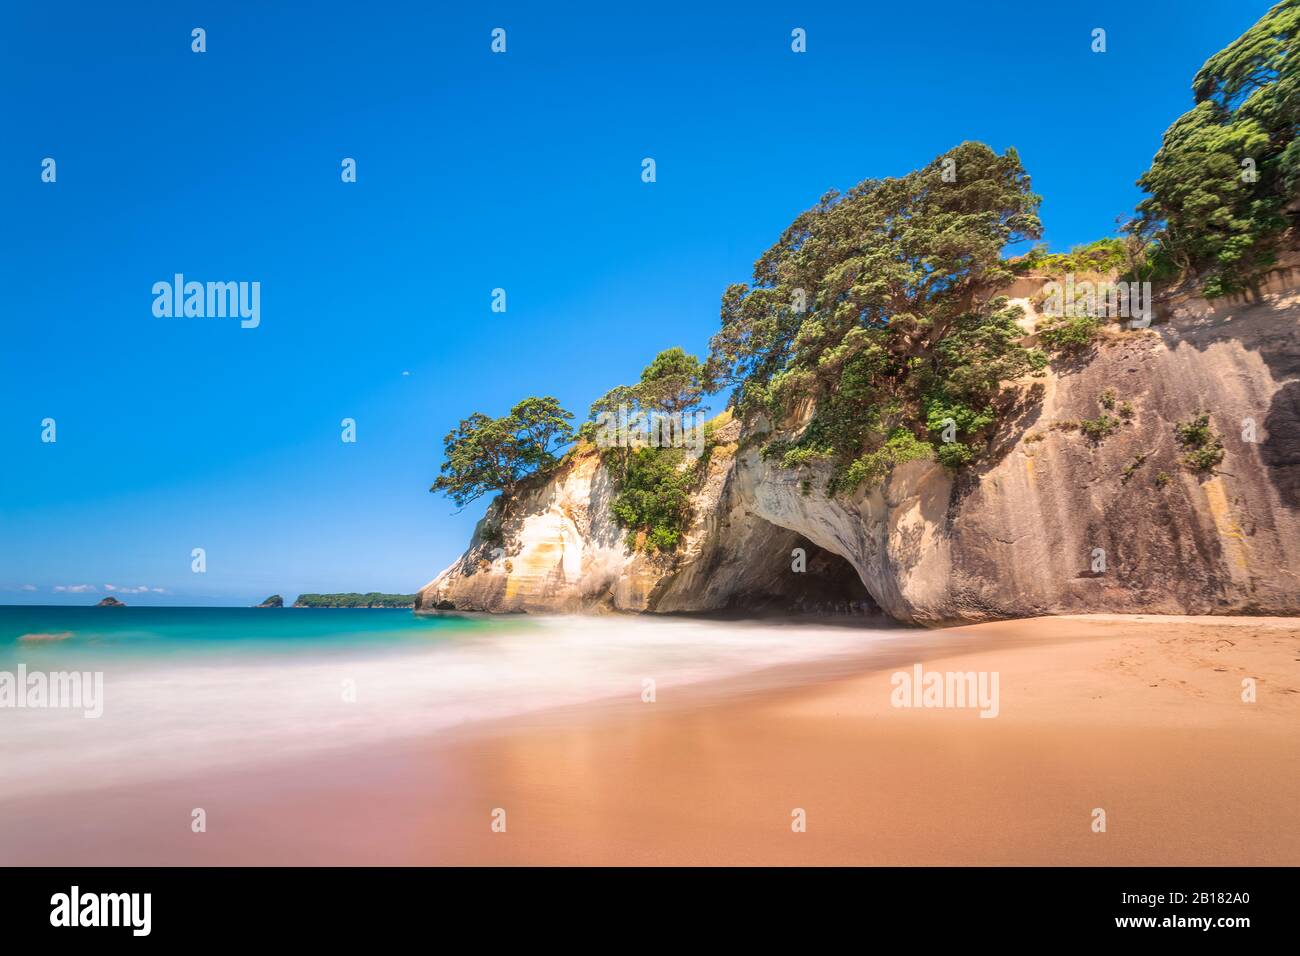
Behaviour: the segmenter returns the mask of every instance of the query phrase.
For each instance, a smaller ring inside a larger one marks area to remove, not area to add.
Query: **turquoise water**
[[[0,607],[0,682],[16,686],[36,672],[51,684],[75,673],[83,685],[97,688],[93,705],[0,705],[0,798],[215,772],[223,773],[330,752],[342,753],[401,739],[433,739],[462,726],[600,700],[624,700],[640,705],[649,680],[663,701],[684,685],[785,668],[815,659],[854,657],[900,639],[899,630],[629,617],[416,617],[410,610],[32,607]]]
[[[409,609],[100,608],[94,607],[0,606],[0,667],[22,660],[32,664],[36,659],[75,666],[132,659],[201,658],[209,662],[245,660],[252,656],[344,655],[355,651],[374,656],[428,647],[451,638],[521,626],[521,619],[418,617]]]

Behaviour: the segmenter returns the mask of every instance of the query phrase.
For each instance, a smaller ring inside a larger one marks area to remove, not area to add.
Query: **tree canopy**
[[[475,411],[444,438],[444,461],[440,469],[441,473],[430,490],[447,494],[456,504],[462,507],[485,494],[499,490],[509,496],[524,477],[553,467],[559,461],[554,452],[572,440],[571,414],[562,408],[556,398],[528,397],[515,405],[507,416],[496,419]]]
[[[1020,312],[993,294],[1019,270],[1119,272],[1141,279],[1198,274],[1208,296],[1248,289],[1275,260],[1278,243],[1300,206],[1300,60],[1300,0],[1282,0],[1241,37],[1206,62],[1193,81],[1194,106],[1166,130],[1160,150],[1138,184],[1148,193],[1123,238],[1105,238],[1061,255],[1037,247],[1015,261],[1002,258],[1009,246],[1041,236],[1037,196],[1014,148],[999,155],[984,144],[966,141],[903,177],[866,180],[844,193],[832,190],[796,219],[755,263],[751,282],[730,285],[721,296],[721,322],[705,362],[677,347],[659,352],[634,384],[616,386],[591,405],[590,417],[621,410],[675,414],[698,409],[705,395],[731,386],[731,403],[743,418],[762,411],[777,427],[763,452],[792,468],[818,461],[831,462],[830,493],[881,480],[897,464],[931,456],[954,468],[978,459],[1008,406],[1006,384],[1046,364],[1044,353],[1021,346]],[[554,398],[528,398],[502,419],[474,413],[445,438],[446,460],[432,490],[445,492],[462,506],[491,490],[511,494],[522,478],[556,465],[554,450],[572,440],[571,417]],[[702,470],[675,448],[622,448],[605,452],[619,491],[612,507],[630,535],[655,551],[675,548],[689,516],[689,492]],[[1065,352],[1087,345],[1100,319],[1089,315],[1041,330],[1040,342]],[[580,435],[593,436],[597,426],[588,421]]]
[[[1300,146],[1295,134],[1300,117],[1300,63],[1296,56],[1300,38],[1300,2],[1283,0],[1233,43],[1207,60],[1193,80],[1194,107],[1170,125],[1150,168],[1137,182],[1150,195],[1139,206],[1134,232],[1157,243],[1154,263],[1161,274],[1200,275],[1205,293],[1211,297],[1248,289],[1275,260],[1277,240],[1289,224],[1285,206],[1300,194]]]
[[[614,515],[627,532],[625,540],[630,550],[639,547],[648,552],[671,552],[677,547],[689,521],[691,510],[691,492],[700,477],[699,462],[692,463],[679,449],[642,448],[628,452],[617,472],[618,493],[611,505]]]
[[[591,405],[590,415],[594,419],[602,412],[616,412],[621,405],[633,410],[659,411],[669,415],[699,409],[707,387],[704,364],[694,355],[688,354],[680,347],[673,347],[660,352],[642,372],[639,381],[632,386],[618,385]]]
[[[648,447],[611,446],[603,449],[604,462],[613,476],[617,492],[611,508],[618,521],[627,530],[626,541],[629,548],[641,548],[650,552],[675,550],[690,518],[690,492],[702,473],[700,461],[691,459],[678,447],[660,447],[657,442]],[[624,409],[631,415],[648,412],[673,416],[698,410],[709,387],[702,361],[678,346],[661,351],[642,372],[636,385],[618,385],[591,405],[590,416],[594,420],[583,425],[582,435],[596,439],[595,421],[603,414],[620,415]]]
[[[717,382],[734,385],[733,400],[742,414],[763,408],[778,422],[811,400],[815,406],[814,418],[794,443],[774,445],[787,467],[826,458],[836,462],[833,490],[879,472],[879,456],[854,469],[853,461],[875,453],[917,455],[916,447],[897,432],[900,428],[938,443],[949,418],[958,430],[935,453],[954,465],[974,458],[973,441],[994,419],[991,403],[1003,383],[1042,362],[1042,356],[1019,347],[1016,314],[986,296],[1012,276],[1001,254],[1006,245],[1040,236],[1036,197],[1014,149],[999,155],[984,145],[967,141],[905,177],[865,181],[842,195],[833,191],[799,216],[755,265],[753,283],[729,286],[722,298],[722,330],[713,338],[708,372]]]

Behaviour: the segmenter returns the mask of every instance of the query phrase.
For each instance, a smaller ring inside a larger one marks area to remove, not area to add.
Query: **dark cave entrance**
[[[766,616],[797,615],[819,615],[877,619],[883,622],[890,620],[871,596],[854,566],[846,559],[813,543],[800,534],[771,525],[772,541],[765,547],[748,549],[750,564],[746,574],[746,586],[733,596],[726,609],[731,614],[760,614]]]

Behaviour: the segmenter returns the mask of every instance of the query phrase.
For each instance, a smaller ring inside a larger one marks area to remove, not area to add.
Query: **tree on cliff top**
[[[528,397],[515,405],[507,416],[495,419],[477,412],[462,421],[444,440],[444,461],[440,468],[441,473],[429,491],[443,492],[461,507],[492,491],[500,491],[509,496],[524,477],[553,468],[559,459],[553,453],[572,440],[573,432],[569,422],[574,416],[562,408],[556,398]]]
[[[704,392],[704,385],[702,381],[703,365],[695,355],[688,354],[680,347],[674,347],[660,352],[643,371],[637,387],[642,405],[657,409],[671,415],[692,410],[700,405]]]
[[[1208,59],[1193,81],[1194,107],[1170,125],[1149,170],[1137,182],[1150,196],[1140,204],[1133,232],[1156,241],[1156,262],[1166,273],[1200,274],[1205,294],[1212,297],[1248,289],[1275,259],[1277,240],[1288,224],[1284,206],[1300,194],[1300,141],[1296,137],[1300,111],[1300,2],[1283,0],[1231,45]]]
[[[632,410],[652,410],[670,414],[691,411],[699,407],[705,391],[704,364],[694,355],[687,354],[681,347],[673,347],[660,352],[642,372],[637,384],[629,386],[616,386],[591,405],[590,415],[593,419],[603,412],[617,413],[620,405]]]
[[[1001,255],[1006,245],[1040,236],[1037,197],[1014,149],[999,155],[983,144],[967,141],[905,177],[863,181],[843,195],[832,191],[794,221],[755,265],[753,283],[729,286],[722,298],[722,328],[712,339],[708,373],[712,381],[737,386],[732,399],[742,414],[762,409],[779,422],[812,399],[816,415],[797,440],[768,450],[782,452],[787,467],[825,458],[835,462],[834,486],[846,489],[859,476],[879,473],[877,457],[854,469],[856,460],[906,446],[909,459],[920,452],[897,430],[943,432],[946,419],[956,422],[958,440],[939,457],[955,465],[975,457],[972,441],[996,419],[990,406],[1003,381],[1021,374],[1042,358],[1020,347],[1014,314],[985,299],[989,291],[1012,277]]]

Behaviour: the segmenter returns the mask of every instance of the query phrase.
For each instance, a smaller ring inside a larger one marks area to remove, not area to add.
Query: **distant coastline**
[[[298,608],[359,608],[364,609],[387,608],[414,608],[416,595],[412,594],[391,594],[376,592],[364,593],[349,592],[345,593],[305,593],[299,595],[291,607]]]

